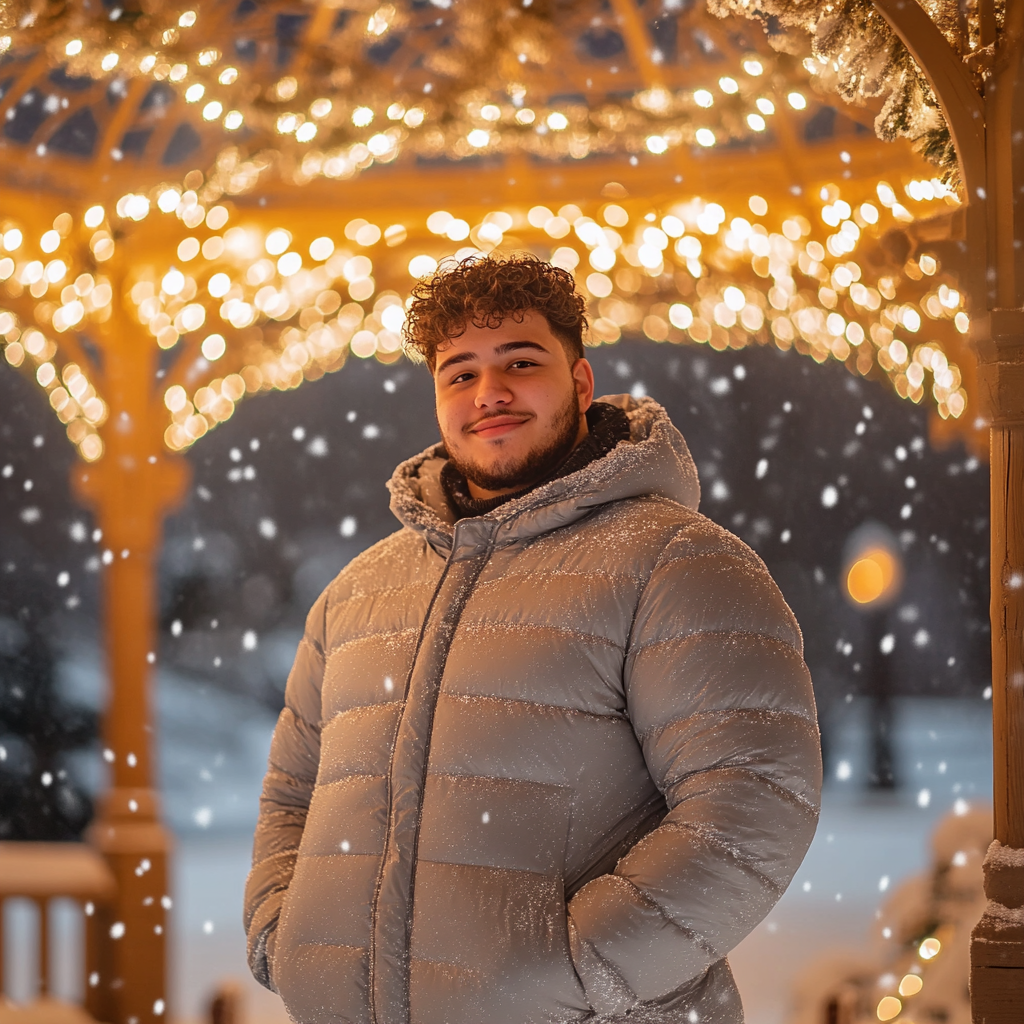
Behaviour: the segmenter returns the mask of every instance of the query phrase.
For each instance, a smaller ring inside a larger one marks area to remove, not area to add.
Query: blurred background
[[[819,706],[826,780],[821,824],[811,852],[780,905],[731,958],[751,1024],[789,1021],[812,958],[828,949],[864,950],[901,881],[965,853],[929,847],[929,837],[942,819],[986,822],[991,785],[988,595],[988,468],[957,443],[939,450],[928,442],[927,410],[900,399],[887,386],[767,345],[722,352],[629,339],[590,351],[600,393],[648,394],[665,405],[691,447],[702,481],[701,511],[745,540],[762,556],[800,621]],[[176,844],[171,1011],[179,1020],[203,1020],[213,993],[229,978],[241,984],[247,1021],[285,1021],[280,1001],[247,979],[240,904],[268,746],[306,611],[323,587],[356,553],[394,530],[385,483],[396,464],[437,440],[430,375],[423,367],[353,358],[342,372],[240,405],[234,417],[187,452],[195,476],[187,502],[167,523],[160,573],[160,642],[156,657],[161,792]],[[0,839],[60,840],[81,837],[105,778],[97,727],[104,689],[97,594],[107,551],[102,536],[68,492],[69,468],[76,455],[34,383],[0,363]],[[850,540],[866,522],[888,529],[902,568],[903,586],[891,604],[865,615],[844,594]]]

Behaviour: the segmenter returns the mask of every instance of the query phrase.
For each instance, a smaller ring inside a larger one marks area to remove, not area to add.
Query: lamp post
[[[866,631],[870,654],[867,662],[869,695],[871,699],[871,771],[868,784],[874,789],[891,790],[896,786],[892,740],[893,719],[890,656],[893,649],[893,638],[887,631],[887,610],[902,589],[903,569],[896,538],[881,524],[867,523],[856,530],[847,541],[843,562],[842,589],[849,603],[867,617]]]

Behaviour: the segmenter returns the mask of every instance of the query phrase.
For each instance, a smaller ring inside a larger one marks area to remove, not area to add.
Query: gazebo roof
[[[931,390],[941,418],[956,420],[966,408],[971,366],[960,340],[967,323],[955,280],[941,271],[959,202],[906,142],[881,144],[866,125],[870,111],[837,110],[820,94],[793,40],[745,21],[715,19],[700,5],[600,2],[416,0],[393,4],[286,2],[97,4],[11,5],[15,26],[0,42],[0,212],[0,328],[9,362],[33,368],[85,457],[102,453],[104,360],[89,358],[112,315],[157,346],[166,400],[164,439],[173,450],[185,447],[227,415],[244,392],[292,385],[340,366],[348,354],[398,358],[402,297],[444,255],[527,247],[574,270],[589,300],[594,342],[612,342],[626,329],[657,339],[739,347],[756,340],[844,361],[856,373],[888,376],[899,393],[918,402]],[[89,417],[67,378],[98,391]]]

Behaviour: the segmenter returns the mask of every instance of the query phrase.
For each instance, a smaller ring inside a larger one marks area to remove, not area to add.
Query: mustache
[[[487,414],[468,424],[462,428],[462,433],[467,433],[474,432],[481,424],[494,419],[516,419],[524,421],[532,417],[529,414],[511,411],[507,412],[498,412]]]

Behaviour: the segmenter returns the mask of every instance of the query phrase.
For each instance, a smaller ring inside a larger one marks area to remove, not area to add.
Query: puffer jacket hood
[[[327,588],[309,612],[272,742],[244,905],[250,967],[260,983],[279,991],[294,1022],[309,1024],[742,1024],[742,1006],[725,957],[783,894],[815,833],[821,780],[820,743],[799,626],[756,553],[698,512],[698,477],[685,442],[655,401],[618,396],[606,399],[627,412],[631,436],[601,458],[480,516],[454,521],[440,483],[444,451],[436,445],[397,468],[389,487],[401,529],[356,557]]]
[[[647,495],[660,496],[696,511],[701,496],[697,472],[687,444],[663,407],[650,398],[635,399],[628,395],[613,395],[597,400],[623,409],[630,421],[630,441],[620,442],[613,451],[573,474],[550,481],[521,497],[498,507],[487,517],[503,522],[502,544],[527,539],[574,522],[602,503]],[[391,495],[391,511],[405,527],[423,535],[432,548],[445,558],[451,553],[454,521],[439,478],[447,457],[443,444],[436,444],[398,466],[388,484]]]

